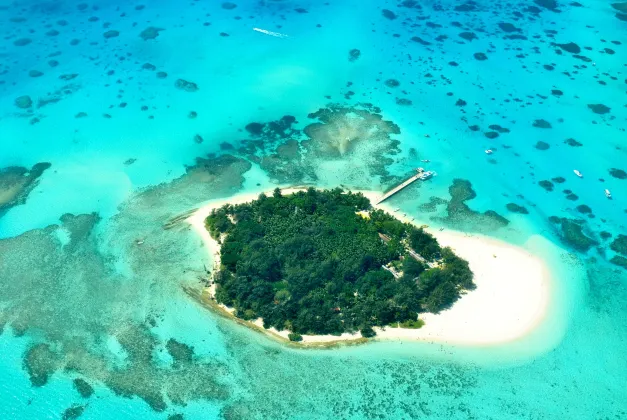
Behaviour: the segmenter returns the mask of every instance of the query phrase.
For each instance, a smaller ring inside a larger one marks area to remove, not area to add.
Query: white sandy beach
[[[549,270],[543,260],[522,248],[497,240],[483,236],[447,230],[441,231],[427,228],[437,239],[441,246],[450,246],[456,254],[468,261],[473,272],[476,289],[463,296],[450,309],[437,314],[421,314],[420,318],[426,322],[421,329],[385,328],[375,328],[377,340],[416,340],[441,343],[482,346],[506,343],[522,338],[531,332],[541,323],[547,312],[551,290],[551,282]],[[211,201],[202,206],[187,220],[202,239],[214,262],[214,269],[219,266],[219,245],[209,234],[203,222],[213,209],[229,204],[239,204],[249,202],[257,198],[260,193],[248,193]],[[342,334],[342,336],[303,336],[303,343],[322,343],[360,339],[360,334]],[[386,204],[375,206],[395,215],[400,220],[421,226],[421,221],[412,221],[394,211]],[[372,191],[359,191],[373,202],[382,194]],[[268,333],[287,339],[288,332],[269,329]],[[282,194],[291,194],[304,188],[282,188]],[[212,297],[215,291],[211,286],[208,291]],[[258,319],[254,324],[262,326]]]

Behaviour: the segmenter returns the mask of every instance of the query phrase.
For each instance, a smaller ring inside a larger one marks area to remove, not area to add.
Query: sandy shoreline
[[[441,343],[480,346],[502,344],[522,338],[532,332],[541,322],[547,313],[550,295],[550,273],[544,261],[522,248],[484,236],[446,230],[442,232],[427,228],[426,230],[434,235],[442,246],[449,246],[461,257],[467,260],[475,276],[474,280],[477,288],[463,296],[450,309],[437,314],[421,314],[420,318],[426,322],[421,329],[385,328],[374,328],[377,334],[374,340],[416,340]],[[204,221],[211,211],[226,204],[238,204],[254,201],[260,192],[237,195],[208,202],[193,213],[187,220],[200,237],[211,256],[214,269],[219,266],[219,245],[205,228]],[[345,334],[338,336],[303,336],[303,345],[358,341],[364,341],[359,334]],[[264,330],[260,319],[254,323],[243,322],[256,329],[264,331],[275,338],[287,340],[288,331]],[[392,214],[400,220],[420,226],[421,222],[401,215],[385,204],[374,206]],[[382,195],[376,191],[355,191],[363,194],[373,202]],[[214,295],[214,286],[210,286],[203,294],[207,299]],[[288,195],[304,188],[284,188],[281,193]],[[232,309],[216,304],[227,314],[232,313]],[[272,191],[264,193],[271,195]]]

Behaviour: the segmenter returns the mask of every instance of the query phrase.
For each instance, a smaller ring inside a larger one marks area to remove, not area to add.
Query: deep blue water
[[[559,2],[351,1],[243,0],[237,2],[0,1],[0,174],[0,417],[35,420],[82,414],[82,418],[163,418],[180,413],[185,418],[531,418],[617,419],[626,417],[627,271],[609,260],[621,255],[609,246],[627,227],[627,135],[627,11],[603,1]],[[535,339],[492,349],[470,349],[415,343],[382,343],[330,351],[292,351],[225,321],[197,305],[181,286],[197,287],[209,262],[198,238],[182,224],[164,231],[167,220],[212,198],[300,183],[383,190],[420,165],[429,165],[439,176],[394,198],[394,203],[408,213],[433,225],[493,235],[541,254],[553,270],[556,297],[547,325]],[[455,179],[468,180],[476,194],[461,213],[451,213],[449,188]],[[563,235],[580,231],[591,243],[579,247]],[[81,377],[95,392],[82,398],[73,381]],[[526,207],[528,214],[510,212],[508,202]],[[40,176],[32,166],[44,162],[51,164]],[[282,34],[282,38],[253,31],[253,27]]]

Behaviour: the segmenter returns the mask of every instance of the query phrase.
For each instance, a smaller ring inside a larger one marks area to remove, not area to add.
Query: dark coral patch
[[[592,110],[594,113],[599,114],[605,114],[610,112],[611,108],[610,108],[603,104],[588,104],[588,108]]]
[[[598,243],[597,241],[585,235],[583,231],[583,222],[579,220],[555,217],[554,216],[549,219],[554,223],[558,225],[560,229],[559,233],[562,240],[568,245],[579,251],[585,252]]]
[[[37,184],[39,177],[52,165],[49,163],[38,163],[29,170],[23,167],[9,167],[0,169],[0,216],[11,207],[25,203],[28,195]]]
[[[575,147],[581,147],[583,144],[576,140],[572,138],[571,138],[564,140],[564,143],[570,146]]]
[[[75,405],[68,408],[62,413],[61,418],[63,420],[71,420],[78,419],[83,413],[86,407],[87,406],[81,405]]]
[[[523,206],[513,203],[508,203],[506,206],[507,209],[512,212],[522,214],[527,214],[529,213],[527,209]]]
[[[349,52],[349,61],[353,62],[359,59],[361,55],[361,51],[358,49],[351,49]]]
[[[509,33],[514,32],[519,32],[522,30],[519,28],[510,23],[502,22],[498,24],[499,28],[505,32]]]
[[[547,121],[543,119],[538,119],[533,122],[533,127],[539,128],[548,129],[552,128],[551,124]]]
[[[178,89],[188,92],[195,92],[199,90],[199,88],[196,83],[192,82],[182,79],[177,79],[175,83],[175,87]]]
[[[476,52],[478,53],[474,53],[474,55],[473,55],[476,60],[483,61],[488,59],[487,55],[486,54],[481,52]]]
[[[32,386],[36,387],[40,387],[46,384],[53,373],[58,369],[59,359],[57,355],[48,344],[41,343],[33,346],[25,353],[23,360],[23,366],[29,376]]]
[[[542,180],[538,182],[539,187],[540,186],[547,191],[551,192],[554,188],[554,184],[551,181],[547,180]]]
[[[567,52],[575,54],[579,54],[581,52],[581,48],[575,43],[571,42],[570,43],[560,44],[559,43],[553,44],[556,46]]]
[[[476,194],[468,180],[458,179],[454,179],[452,184],[449,188],[449,193],[451,198],[447,205],[448,216],[442,220],[454,226],[461,227],[471,227],[475,230],[494,230],[508,225],[510,221],[492,210],[489,210],[482,213],[470,209],[466,202],[475,198]]]
[[[20,46],[19,47],[25,46],[31,43],[33,41],[29,38],[21,38],[16,40],[12,43],[16,46]]]
[[[551,146],[547,143],[543,141],[538,141],[534,147],[539,150],[543,150],[541,151],[548,150],[550,147]]]
[[[610,249],[618,253],[625,255],[627,255],[627,235],[621,234],[619,234],[611,244]]]
[[[492,130],[496,131],[501,134],[510,133],[510,129],[501,126],[497,124],[492,124],[488,127]]]
[[[427,45],[431,45],[431,42],[429,42],[417,36],[415,36],[411,38],[411,41],[419,43],[419,44],[427,46]]]
[[[93,388],[88,382],[81,378],[77,378],[72,381],[74,382],[73,383],[74,387],[83,398],[89,398],[94,393],[94,389]]]
[[[145,29],[140,33],[140,36],[144,41],[154,39],[158,37],[160,32],[164,30],[163,28],[153,27],[149,27]]]
[[[610,262],[616,265],[624,268],[627,269],[627,258],[623,257],[619,255],[616,255],[610,259]],[[627,14],[625,14],[625,19],[622,19],[627,21]]]
[[[32,107],[33,102],[29,95],[24,95],[15,99],[15,104],[18,108],[23,109],[27,109]]]
[[[611,168],[609,171],[610,175],[615,178],[620,179],[622,180],[627,179],[627,172],[621,169],[615,168]]]
[[[558,8],[557,10],[558,4],[556,0],[534,0],[534,3],[538,5],[539,6],[554,12],[559,12]]]
[[[387,18],[385,19],[393,20],[397,18],[397,15],[392,11],[387,9],[383,9],[382,12],[383,17]]]
[[[577,211],[583,214],[587,214],[592,213],[592,209],[588,206],[584,204],[583,204],[576,206]]]
[[[615,9],[622,13],[627,13],[627,2],[616,2],[618,3],[613,3],[611,6]]]
[[[462,38],[468,41],[471,41],[478,38],[474,32],[462,32],[458,35]]]

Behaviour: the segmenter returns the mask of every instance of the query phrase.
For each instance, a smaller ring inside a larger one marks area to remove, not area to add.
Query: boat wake
[[[256,28],[256,26],[253,30],[264,34],[280,38],[286,38],[289,36],[288,35],[276,32],[272,32],[264,29]]]

